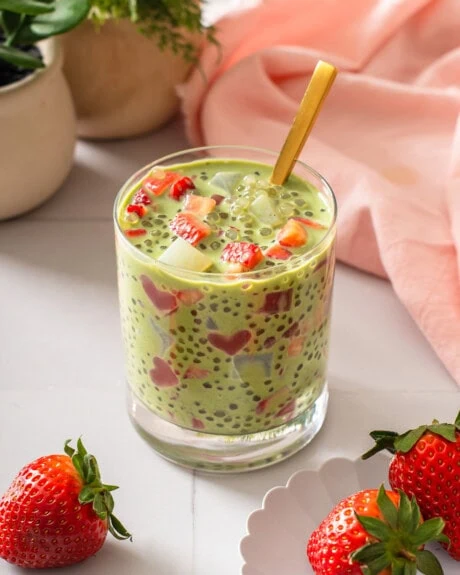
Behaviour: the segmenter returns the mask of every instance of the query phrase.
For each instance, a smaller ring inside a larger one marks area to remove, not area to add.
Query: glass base
[[[326,383],[320,396],[309,409],[284,425],[257,433],[241,435],[216,435],[183,428],[166,421],[147,409],[137,396],[135,396],[128,386],[128,409],[130,417],[136,429],[154,448],[162,456],[168,460],[185,467],[207,472],[228,473],[244,472],[269,466],[281,461],[294,454],[310,442],[320,430],[326,415],[328,400],[328,388]]]

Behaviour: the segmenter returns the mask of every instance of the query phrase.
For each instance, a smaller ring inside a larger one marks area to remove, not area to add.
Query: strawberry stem
[[[64,447],[65,453],[70,457],[75,468],[83,481],[83,485],[79,495],[79,502],[83,505],[92,503],[92,507],[97,516],[102,520],[106,520],[108,525],[108,529],[115,538],[120,540],[129,539],[132,541],[132,536],[118,519],[113,514],[114,502],[111,492],[119,488],[113,485],[107,485],[102,483],[99,467],[96,459],[93,455],[88,453],[80,437],[77,442],[77,450],[70,446],[71,440],[66,441]]]

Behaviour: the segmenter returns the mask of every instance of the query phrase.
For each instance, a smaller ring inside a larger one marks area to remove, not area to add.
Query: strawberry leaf
[[[377,504],[386,522],[394,529],[396,528],[397,524],[398,515],[398,511],[396,507],[386,493],[383,484],[379,490],[377,500]]]
[[[365,545],[357,550],[350,554],[350,560],[366,565],[370,562],[376,559],[385,554],[386,548],[384,543],[380,542],[381,543],[373,543]]]
[[[443,575],[443,570],[438,560],[434,554],[426,550],[422,550],[416,553],[416,566],[419,571],[425,575]]]
[[[399,508],[397,514],[397,524],[398,528],[404,531],[409,531],[412,524],[412,518],[411,514],[412,508],[411,503],[407,495],[403,492],[399,490],[400,496]]]
[[[103,520],[107,518],[107,510],[105,505],[103,496],[101,493],[97,493],[94,497],[93,504],[93,509],[100,519],[104,519]]]
[[[428,427],[431,432],[440,436],[444,438],[450,442],[456,442],[456,429],[454,425],[448,424],[435,424]]]
[[[433,518],[426,521],[421,525],[417,528],[415,532],[411,538],[412,543],[416,546],[422,545],[428,541],[441,535],[445,525],[444,519],[440,518]]]
[[[394,444],[395,449],[400,452],[407,453],[423,435],[427,429],[427,425],[423,425],[413,430],[407,432],[395,439]]]
[[[78,498],[80,503],[83,504],[88,503],[94,500],[95,496],[94,489],[89,486],[84,486],[81,490]]]
[[[455,423],[455,425],[458,430],[460,430],[460,411],[459,411],[456,418]]]
[[[114,514],[110,514],[109,519],[109,531],[116,539],[121,540],[130,539],[132,542],[132,537],[131,535],[117,518]]]
[[[392,561],[391,567],[391,571],[392,575],[404,575],[404,573],[406,561],[402,559],[398,558],[397,558]]]
[[[355,513],[356,518],[368,534],[376,538],[380,541],[389,539],[391,535],[391,529],[383,522],[379,519],[373,517],[360,515]]]
[[[421,515],[419,507],[417,501],[415,497],[413,497],[411,501],[411,522],[409,528],[411,533],[414,533],[421,521]]]
[[[368,563],[367,567],[370,571],[371,575],[378,575],[386,568],[391,565],[391,558],[388,553],[381,556]]]
[[[405,562],[404,567],[404,575],[417,575],[417,567],[415,562]]]

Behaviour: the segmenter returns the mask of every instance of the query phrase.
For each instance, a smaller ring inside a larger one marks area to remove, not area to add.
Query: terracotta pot
[[[46,67],[19,81],[0,88],[0,220],[7,219],[24,213],[39,205],[56,192],[68,174],[72,165],[76,136],[76,125],[75,114],[70,92],[62,72],[62,54],[59,43],[56,39],[51,39],[38,44],[44,56]]]
[[[65,57],[64,71],[71,89],[77,111],[78,134],[83,137],[98,139],[107,138],[123,138],[138,135],[160,127],[178,111],[179,101],[174,88],[185,79],[192,66],[170,51],[160,51],[154,39],[149,39],[139,33],[135,25],[126,20],[109,20],[96,30],[92,22],[87,21],[63,37]]]

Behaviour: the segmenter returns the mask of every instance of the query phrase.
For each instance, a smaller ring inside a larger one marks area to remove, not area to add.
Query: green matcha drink
[[[132,177],[119,194],[115,208],[120,305],[129,390],[131,416],[163,455],[183,464],[222,471],[258,467],[283,458],[310,440],[324,419],[327,400],[326,377],[330,306],[334,266],[335,202],[328,186],[317,174],[300,163],[282,187],[269,184],[275,155],[246,149],[222,149],[190,151],[161,160]],[[292,428],[292,449],[287,439]]]

